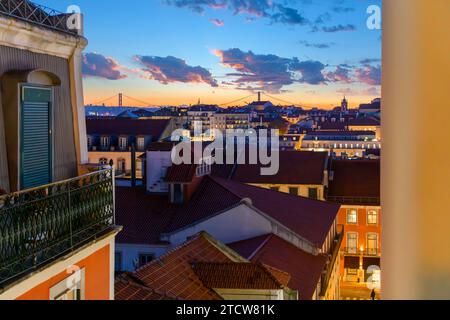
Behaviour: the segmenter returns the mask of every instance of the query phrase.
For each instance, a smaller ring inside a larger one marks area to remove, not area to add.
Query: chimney
[[[258,102],[261,102],[261,92],[258,92]]]

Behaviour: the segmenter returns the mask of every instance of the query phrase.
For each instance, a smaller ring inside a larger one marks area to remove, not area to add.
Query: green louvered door
[[[52,181],[52,137],[51,139],[52,115],[51,109],[52,103],[52,93],[51,89],[35,87],[23,86],[21,94],[21,164],[20,177],[22,190],[31,188],[47,184]]]

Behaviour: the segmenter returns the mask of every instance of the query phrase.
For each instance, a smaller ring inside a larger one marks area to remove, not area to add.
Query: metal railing
[[[114,211],[114,187],[112,170],[108,169],[89,174],[69,180],[48,185],[0,197],[0,288],[9,283],[77,249],[113,229],[115,224]]]
[[[39,5],[27,0],[0,0],[0,13],[12,17],[48,28],[49,28],[74,35],[78,35],[78,31],[74,29],[69,29],[67,22],[71,14],[63,13],[47,7]]]
[[[342,250],[346,255],[359,256],[380,256],[381,254],[381,250],[378,248],[367,248],[361,251],[360,249],[352,247],[346,247]]]
[[[338,196],[327,196],[327,201],[341,204],[360,205],[371,205],[378,206],[382,203],[381,202],[379,197],[360,197]]]

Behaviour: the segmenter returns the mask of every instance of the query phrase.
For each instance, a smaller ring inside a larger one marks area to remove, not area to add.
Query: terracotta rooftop
[[[328,197],[362,198],[377,198],[379,202],[381,190],[380,183],[381,178],[380,173],[380,160],[333,160],[331,165],[332,177],[328,191]]]
[[[128,300],[174,300],[174,298],[169,297],[164,294],[156,292],[148,287],[139,283],[134,281],[132,278],[125,276],[118,276],[115,281],[115,300],[121,301]]]
[[[288,287],[298,291],[300,300],[311,300],[316,289],[322,273],[325,268],[327,257],[323,255],[314,256],[301,250],[288,242],[274,235],[270,234],[265,236],[229,244],[228,246],[251,261],[257,263],[262,263],[278,269],[290,274],[291,277],[288,283]]]
[[[213,263],[208,262],[204,263],[197,263],[193,265],[194,272],[207,287],[215,289],[250,289],[273,290],[283,289],[283,285],[262,265],[251,263],[238,263],[234,262],[222,263]]]
[[[272,176],[265,176],[261,175],[261,165],[252,165],[248,164],[244,165],[237,165],[234,173],[231,179],[244,183],[267,184],[311,184],[319,185],[323,183],[324,173],[326,167],[328,156],[326,152],[289,151],[280,151],[279,154],[280,167],[278,173]]]
[[[167,196],[147,195],[144,188],[116,187],[116,224],[123,226],[123,231],[119,233],[116,239],[118,243],[144,244],[162,244],[160,240],[160,234],[169,223],[177,208],[169,203]]]
[[[104,119],[100,118],[86,118],[86,124],[87,134],[92,135],[96,134],[101,135],[132,135],[137,136],[142,135],[154,137],[158,139],[163,133],[171,120],[155,120],[149,119],[141,120],[137,119],[121,118]]]
[[[247,262],[243,258],[215,240],[205,233],[200,233],[184,244],[176,248],[133,273],[134,278],[139,279],[140,283],[154,291],[162,293],[168,296],[183,300],[222,300],[220,296],[204,284],[198,277],[192,268],[193,264],[205,262],[219,263],[242,262]]]
[[[167,234],[184,228],[211,217],[240,204],[247,199],[251,199],[252,205],[309,241],[315,245],[322,246],[335,219],[339,209],[340,205],[310,199],[261,188],[215,177],[205,177],[188,204],[177,212],[166,229]]]

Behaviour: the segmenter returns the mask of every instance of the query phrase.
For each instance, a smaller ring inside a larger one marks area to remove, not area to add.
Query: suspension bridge
[[[160,104],[132,97],[122,93],[117,93],[117,94],[94,102],[89,104],[89,106],[107,106],[112,107],[116,106],[121,107],[131,106],[138,107],[153,107],[160,106]],[[275,97],[276,96],[269,95],[262,92],[258,92],[250,95],[244,96],[238,99],[235,99],[226,103],[218,104],[219,107],[226,107],[242,105],[247,105],[254,101],[266,101],[277,102],[273,104],[280,104],[292,106],[301,107],[301,103],[291,101]],[[124,101],[128,102],[125,105]]]

